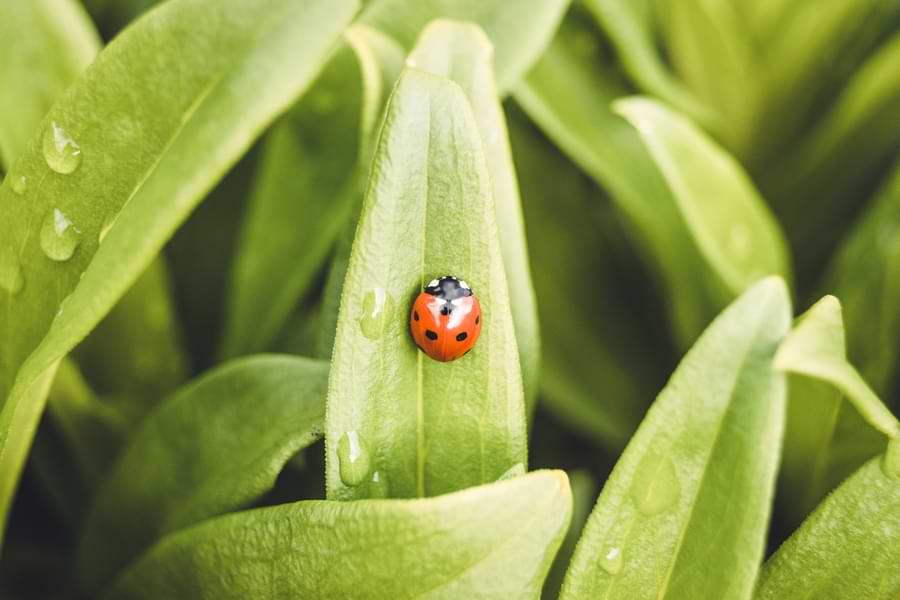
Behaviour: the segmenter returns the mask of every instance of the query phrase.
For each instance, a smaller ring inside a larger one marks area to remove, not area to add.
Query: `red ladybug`
[[[480,335],[482,321],[480,303],[467,283],[452,276],[444,276],[428,283],[425,289],[414,301],[410,315],[410,328],[413,339],[419,348],[432,359],[442,362],[452,361],[461,357],[471,350]]]

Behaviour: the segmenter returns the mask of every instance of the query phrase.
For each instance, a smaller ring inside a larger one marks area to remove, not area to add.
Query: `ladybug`
[[[413,304],[410,315],[410,331],[417,346],[432,359],[442,362],[447,362],[458,359],[470,351],[478,339],[482,324],[482,319],[480,303],[467,283],[455,277],[447,275],[429,282],[424,291],[418,295]]]

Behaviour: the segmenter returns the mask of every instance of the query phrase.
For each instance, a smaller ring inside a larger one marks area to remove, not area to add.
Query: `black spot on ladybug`
[[[475,323],[477,326],[480,322],[480,313],[477,317],[476,315]]]
[[[456,340],[460,342],[464,341],[468,336],[466,332],[462,332],[456,336]]]
[[[419,321],[420,318],[417,312],[418,311],[414,311],[413,313],[413,317],[415,321]]]
[[[450,314],[451,310],[449,305],[446,304],[441,307],[440,312],[442,315],[446,315]]]
[[[426,330],[425,334],[427,338],[433,341],[438,339],[438,334],[435,332],[431,330]]]

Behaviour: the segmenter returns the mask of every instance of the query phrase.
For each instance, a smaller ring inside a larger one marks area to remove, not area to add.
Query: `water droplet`
[[[600,559],[600,564],[604,571],[612,575],[614,575],[620,572],[623,564],[622,553],[620,547],[609,547]]]
[[[338,455],[341,480],[348,486],[358,486],[365,480],[370,471],[370,464],[369,453],[356,430],[343,433],[338,443]]]
[[[46,255],[51,259],[57,261],[65,261],[71,258],[80,243],[80,232],[65,215],[58,209],[52,209],[43,220],[40,235],[40,245]]]
[[[77,170],[81,163],[82,157],[80,147],[74,139],[57,123],[53,121],[45,132],[43,139],[43,153],[48,166],[54,171],[61,174],[69,174]]]
[[[640,512],[649,516],[655,515],[664,511],[676,502],[680,493],[679,485],[674,465],[669,457],[656,454],[647,454],[641,460],[635,472],[630,490],[632,499]]]
[[[4,250],[0,256],[0,287],[6,292],[11,295],[16,295],[23,289],[25,281],[20,264],[13,253],[8,250]]]
[[[27,190],[27,177],[23,175],[10,175],[10,187],[13,192],[18,195],[24,194]]]
[[[885,474],[892,479],[900,479],[900,437],[889,440],[882,462],[882,467]]]
[[[371,498],[385,498],[389,497],[389,487],[386,475],[377,470],[373,474],[369,486],[369,492],[368,496]]]
[[[363,333],[368,339],[376,340],[380,338],[387,324],[387,320],[393,311],[394,303],[390,295],[382,288],[377,287],[367,293],[363,300],[363,313],[358,320]]]

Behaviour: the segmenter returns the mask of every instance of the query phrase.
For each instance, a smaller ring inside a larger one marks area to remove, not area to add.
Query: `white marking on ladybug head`
[[[439,283],[439,280],[437,279],[432,279],[427,285],[428,288],[437,287]]]
[[[466,281],[462,280],[460,280],[459,283],[462,288],[467,290],[471,290],[470,286],[469,285]]]
[[[451,303],[454,306],[459,306],[463,304],[463,302],[464,298],[459,298],[452,300]]]

